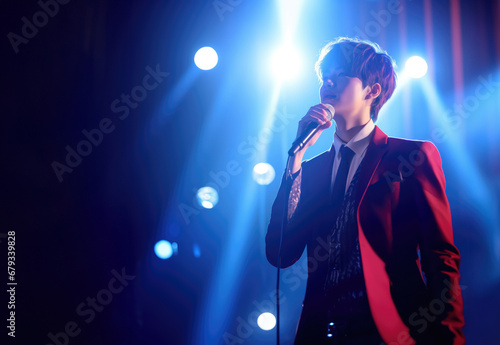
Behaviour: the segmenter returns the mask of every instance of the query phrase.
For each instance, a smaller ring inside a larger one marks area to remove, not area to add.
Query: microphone
[[[320,126],[318,123],[313,121],[307,127],[301,134],[293,143],[291,148],[288,152],[288,156],[293,156],[304,147],[307,142],[314,136]],[[329,104],[325,104],[328,109],[326,111],[328,115],[328,120],[331,121],[335,113],[335,110],[333,106]]]

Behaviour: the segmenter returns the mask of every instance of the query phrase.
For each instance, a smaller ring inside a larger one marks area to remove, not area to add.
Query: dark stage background
[[[400,68],[412,54],[426,57],[429,73],[422,81],[399,83],[400,90],[383,111],[377,124],[389,135],[433,141],[441,152],[454,224],[455,241],[463,256],[461,269],[466,321],[465,333],[469,344],[500,344],[500,229],[499,206],[500,176],[500,70],[500,1],[303,1],[293,25],[281,20],[301,2],[231,0],[211,1],[15,1],[0,1],[2,79],[0,147],[1,151],[0,276],[0,343],[5,344],[273,344],[276,330],[263,331],[255,325],[256,316],[263,311],[274,312],[275,271],[264,258],[264,238],[271,207],[285,163],[286,152],[295,135],[297,122],[318,99],[318,84],[312,68],[322,45],[338,36],[358,36],[376,41],[394,57]],[[291,344],[305,287],[301,261],[283,284],[283,344]],[[287,37],[302,57],[302,72],[295,80],[278,83],[268,67],[271,54]],[[15,233],[15,338],[9,336],[8,256],[10,231]],[[203,46],[212,46],[220,55],[215,69],[201,72],[193,63],[194,53]],[[275,167],[277,177],[269,186],[256,185],[252,178],[253,164],[266,161]],[[208,184],[218,189],[219,203],[211,210],[197,206],[195,190]],[[152,250],[158,240],[167,240],[178,245],[171,259],[160,260]],[[333,134],[330,129],[307,155],[312,156],[328,148]],[[123,97],[132,92],[138,97],[127,102]],[[79,158],[69,152],[80,149],[85,154]],[[447,133],[437,137],[436,127]]]

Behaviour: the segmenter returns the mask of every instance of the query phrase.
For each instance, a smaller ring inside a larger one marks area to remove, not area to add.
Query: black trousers
[[[325,331],[308,334],[303,333],[299,335],[298,333],[294,344],[297,345],[368,345],[386,345],[378,332],[378,331],[355,333],[348,333],[341,331],[333,331],[334,333],[328,336],[326,331],[327,327],[325,327]]]
[[[384,341],[378,332],[375,324],[370,314],[364,314],[353,316],[336,316],[332,317],[328,312],[328,308],[324,306],[316,308],[308,308],[301,316],[301,321],[295,340],[295,345],[385,345]]]
[[[344,339],[332,339],[332,342],[329,344],[336,345],[383,345],[385,344],[383,340],[378,333],[375,333],[375,334],[356,337],[347,337]]]

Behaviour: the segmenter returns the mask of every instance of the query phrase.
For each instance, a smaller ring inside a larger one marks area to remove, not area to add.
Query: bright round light
[[[214,207],[218,202],[218,194],[216,190],[214,188],[210,187],[201,187],[197,192],[197,200],[200,205],[205,208],[210,209]]]
[[[197,67],[203,70],[209,70],[213,68],[217,65],[218,60],[218,56],[216,52],[213,48],[209,47],[204,47],[200,49],[199,49],[195,55],[194,60],[195,63]]]
[[[272,313],[266,312],[260,315],[257,320],[257,323],[260,328],[267,331],[272,329],[274,328],[276,324],[276,320],[275,316]]]
[[[155,254],[161,259],[166,259],[170,258],[173,254],[173,249],[172,245],[169,241],[163,240],[161,240],[156,243],[154,247]]]
[[[301,61],[300,56],[294,49],[290,48],[284,47],[275,52],[272,58],[271,63],[271,70],[278,79],[285,80],[292,80],[300,75],[301,69]]]
[[[259,163],[254,166],[253,171],[253,177],[256,182],[261,185],[268,185],[274,180],[275,176],[275,171],[273,167],[269,164],[267,163]]]
[[[199,258],[201,255],[201,250],[198,244],[194,243],[196,244],[193,244],[193,253],[194,257]]]
[[[410,58],[406,61],[405,67],[405,71],[410,77],[415,78],[420,78],[424,76],[427,72],[428,68],[426,61],[422,58],[418,56],[414,56]]]

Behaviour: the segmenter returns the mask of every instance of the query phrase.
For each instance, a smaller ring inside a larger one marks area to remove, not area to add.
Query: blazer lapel
[[[325,160],[320,164],[321,169],[315,181],[315,186],[313,187],[317,192],[313,195],[318,195],[320,199],[314,202],[321,206],[320,213],[322,213],[329,209],[331,206],[330,202],[331,198],[330,192],[331,190],[331,179],[334,159],[335,157],[335,151],[333,143],[330,149],[325,156]]]
[[[356,187],[356,200],[359,200],[358,207],[361,203],[363,197],[376,169],[378,166],[382,158],[387,151],[386,149],[388,136],[377,126],[375,126],[373,137],[368,146],[367,151],[360,167],[361,170],[358,179],[358,183]]]
[[[363,273],[369,303],[373,318],[379,332],[386,343],[399,342],[402,338],[407,339],[403,344],[412,345],[416,344],[410,335],[408,327],[402,320],[400,315],[394,303],[391,293],[391,281],[386,270],[386,263],[382,258],[383,251],[378,251],[374,248],[381,246],[374,246],[375,242],[386,242],[384,238],[371,232],[373,227],[369,220],[367,220],[368,227],[363,228],[359,222],[360,213],[360,206],[370,183],[381,160],[388,151],[387,146],[387,135],[376,126],[375,132],[369,145],[361,167],[356,194],[359,201],[357,213],[358,221],[358,230],[360,250],[362,259]]]

